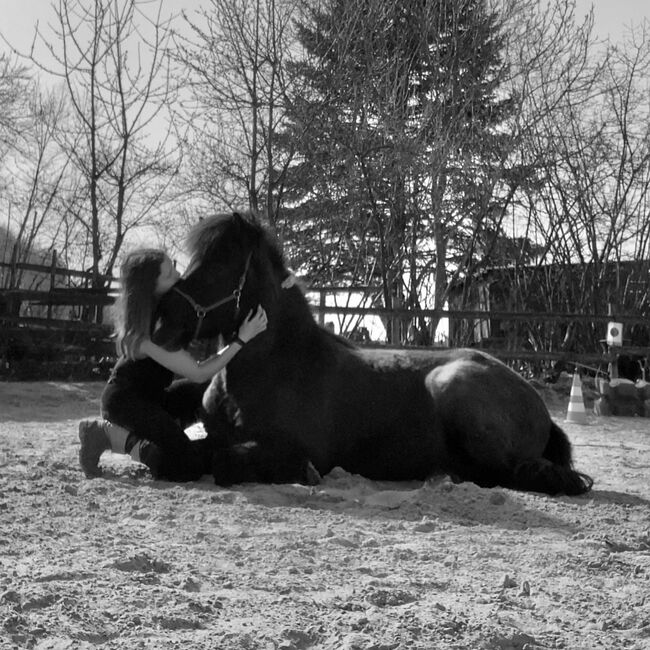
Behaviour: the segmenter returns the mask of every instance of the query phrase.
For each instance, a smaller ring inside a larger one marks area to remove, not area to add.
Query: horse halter
[[[207,313],[233,300],[235,301],[235,308],[234,319],[236,320],[239,314],[241,294],[246,281],[248,270],[249,270],[252,253],[251,251],[247,257],[245,267],[237,286],[231,294],[207,306],[203,306],[197,303],[192,297],[175,286],[171,289],[188,301],[194,310],[197,317],[197,323],[192,342],[196,341],[204,319]]]

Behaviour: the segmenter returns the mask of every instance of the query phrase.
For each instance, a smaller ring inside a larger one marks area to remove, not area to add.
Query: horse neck
[[[313,318],[312,309],[306,297],[300,288],[296,286],[284,291],[281,295],[280,302],[281,309],[285,318],[303,321],[309,323],[313,322]]]
[[[286,339],[288,333],[297,342],[304,337],[312,334],[317,328],[308,301],[297,286],[287,290],[283,290],[270,322],[270,328],[281,341]]]
[[[228,377],[237,382],[242,378],[247,378],[245,382],[255,382],[257,377],[265,374],[265,365],[280,358],[302,361],[302,352],[310,341],[314,341],[313,335],[318,328],[313,318],[308,303],[298,288],[293,288],[282,292],[279,299],[269,311],[269,318],[267,330],[250,341],[228,364]]]

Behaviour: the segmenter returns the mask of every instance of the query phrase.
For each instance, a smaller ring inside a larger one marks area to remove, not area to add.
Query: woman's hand
[[[242,341],[247,342],[254,337],[267,329],[267,316],[264,310],[260,304],[255,312],[251,310],[242,324],[238,332],[238,336]]]

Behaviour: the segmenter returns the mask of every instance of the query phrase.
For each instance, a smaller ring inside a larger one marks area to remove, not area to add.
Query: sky
[[[615,42],[621,39],[633,23],[640,23],[644,20],[650,20],[650,2],[643,0],[576,0],[576,15],[579,23],[583,17],[588,14],[593,4],[594,11],[595,29],[598,36],[604,39],[609,38]]]
[[[619,41],[631,23],[640,23],[644,18],[650,20],[650,0],[576,0],[576,16],[580,19],[586,15],[593,3],[595,14],[595,26],[597,34],[604,39],[609,36],[612,41]],[[50,0],[0,0],[0,30],[10,42],[21,50],[28,49],[33,36],[34,26],[37,20],[44,24],[51,20],[52,12]],[[178,11],[183,8],[191,12],[204,4],[199,0],[165,0],[171,10]]]
[[[44,34],[51,34],[48,23],[56,23],[52,0],[0,0],[0,32],[10,44],[22,52],[27,52],[32,44],[36,22],[40,22],[40,27]],[[178,13],[185,8],[190,16],[205,3],[201,0],[163,0],[163,6],[170,14]],[[0,42],[0,48],[4,49],[4,43]]]

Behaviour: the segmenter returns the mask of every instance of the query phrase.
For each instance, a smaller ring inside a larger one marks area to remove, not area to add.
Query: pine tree
[[[498,16],[486,10],[484,0],[405,0],[397,4],[389,0],[365,0],[353,3],[342,0],[329,0],[299,25],[299,37],[305,56],[297,71],[304,84],[299,95],[293,97],[288,126],[283,136],[284,145],[298,151],[297,162],[291,171],[287,206],[295,237],[308,233],[321,243],[319,254],[309,251],[310,275],[324,279],[328,273],[356,281],[380,280],[383,287],[383,302],[386,307],[417,306],[425,276],[445,272],[449,249],[460,260],[480,210],[459,217],[457,209],[475,199],[478,183],[489,176],[492,166],[502,160],[508,137],[499,128],[509,116],[510,102],[500,95],[499,85],[505,68],[502,61]]]

